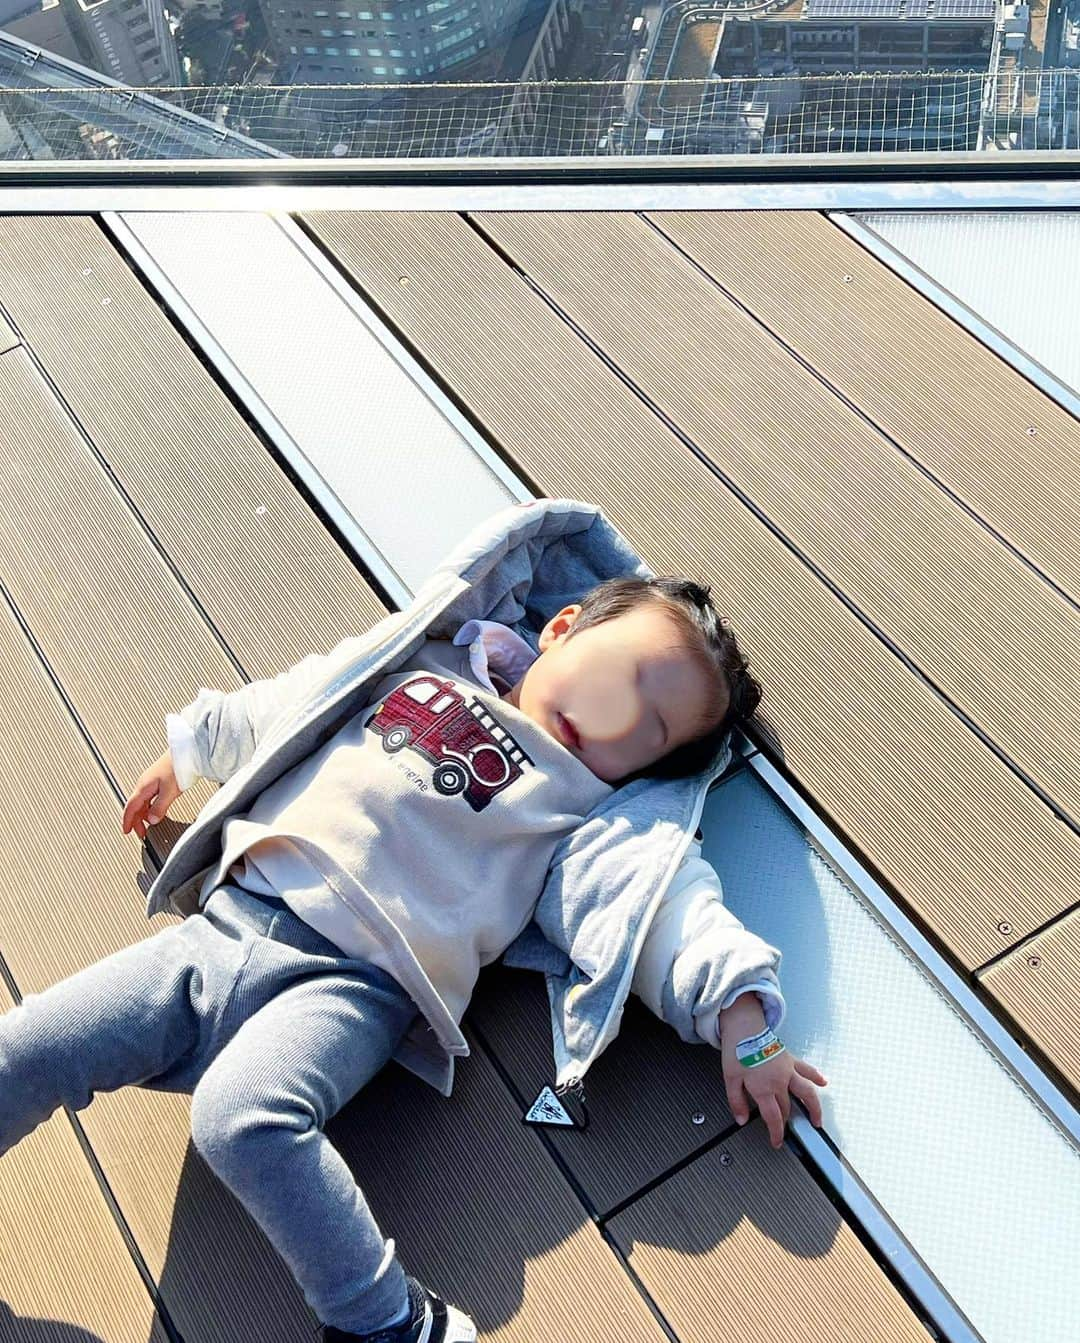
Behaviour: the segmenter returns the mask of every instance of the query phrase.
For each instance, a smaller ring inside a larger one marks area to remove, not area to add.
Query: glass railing
[[[1042,64],[1042,57],[1070,55],[1071,20],[1064,4],[1015,21],[1014,8],[987,0],[781,0],[734,10],[679,2],[653,17],[653,31],[624,14],[614,50],[612,33],[579,31],[573,52],[544,41],[544,24],[535,24],[516,64],[533,73],[538,64],[601,71],[607,78],[526,78],[444,82],[323,83],[280,78],[282,71],[304,72],[296,58],[269,60],[266,29],[257,50],[239,49],[246,79],[232,84],[127,84],[0,30],[0,161],[285,158],[350,160],[906,153],[1076,149],[1080,140],[1080,65]],[[199,72],[212,62],[176,56],[172,60],[183,73]],[[333,35],[344,19],[309,19]],[[506,68],[513,44],[504,44],[493,68]]]
[[[1004,71],[992,76],[968,72],[808,75],[681,81],[424,86],[402,91],[401,103],[372,112],[363,108],[370,86],[229,86],[133,89],[50,87],[0,90],[0,116],[19,129],[19,153],[0,157],[64,159],[162,159],[178,157],[431,158],[709,154],[745,154],[1076,149],[1080,70]]]

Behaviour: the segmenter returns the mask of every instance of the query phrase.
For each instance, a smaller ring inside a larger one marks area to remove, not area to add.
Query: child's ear
[[[549,620],[540,635],[539,644],[541,652],[546,651],[552,642],[568,633],[573,626],[582,608],[580,604],[572,604],[565,607]]]

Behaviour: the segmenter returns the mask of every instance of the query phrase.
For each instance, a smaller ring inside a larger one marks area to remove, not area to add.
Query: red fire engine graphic
[[[503,725],[493,717],[477,697],[467,701],[451,681],[428,675],[420,675],[394,688],[367,724],[382,736],[384,749],[391,754],[410,746],[435,766],[432,777],[434,788],[443,795],[462,793],[474,811],[482,811],[498,793],[522,776],[521,762],[534,763]]]

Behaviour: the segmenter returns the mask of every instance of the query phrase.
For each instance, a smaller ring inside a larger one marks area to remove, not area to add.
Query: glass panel
[[[309,254],[264,211],[131,211],[124,219],[149,259],[167,305],[179,294],[217,358],[228,361],[229,379],[245,389],[253,413],[275,426],[275,443],[345,536],[354,535],[368,567],[403,606],[443,559],[448,538],[458,538],[512,500],[527,497],[514,474],[435,383],[390,338],[374,312],[334,269],[313,249]],[[267,340],[266,313],[288,313],[288,342]],[[293,364],[303,350],[303,377],[287,376],[286,365]]]
[[[171,10],[100,3],[47,7],[7,20],[0,41],[0,160],[278,157],[314,158],[750,154],[1066,149],[1078,147],[1080,59],[1076,24],[1063,0],[1050,0],[1045,8],[986,0],[771,0],[715,9],[685,0],[612,6],[597,0],[443,0],[376,10],[230,0]]]

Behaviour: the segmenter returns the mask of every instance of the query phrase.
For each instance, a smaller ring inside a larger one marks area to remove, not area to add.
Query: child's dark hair
[[[586,628],[621,616],[649,601],[663,605],[679,628],[689,650],[711,685],[700,734],[652,764],[619,782],[644,777],[674,779],[698,773],[708,766],[731,730],[749,723],[762,696],[762,686],[748,671],[748,665],[728,624],[717,614],[710,597],[711,586],[674,576],[662,575],[647,579],[632,577],[611,579],[592,589],[581,601],[581,609],[567,637],[567,641]]]

